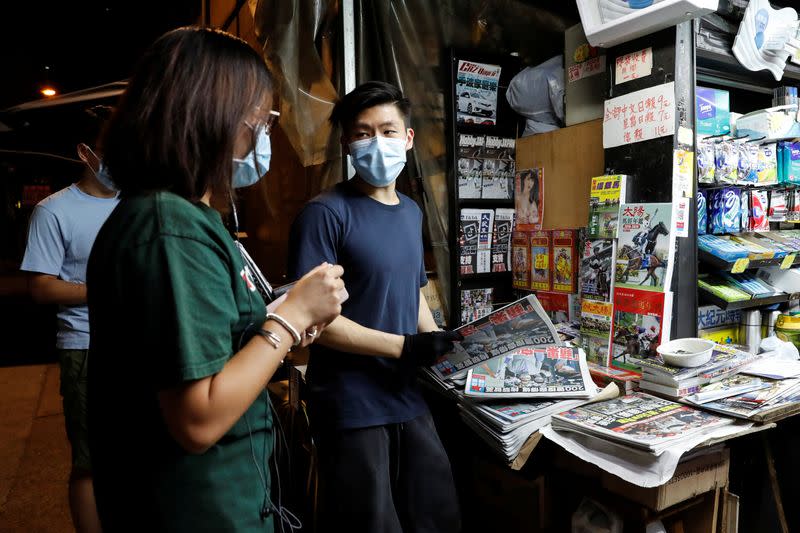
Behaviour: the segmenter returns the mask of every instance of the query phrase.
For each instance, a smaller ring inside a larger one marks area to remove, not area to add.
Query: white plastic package
[[[519,72],[510,82],[506,95],[507,100],[512,109],[527,119],[526,126],[523,136],[550,131],[560,128],[564,120],[564,93],[565,89],[563,55],[558,55],[534,67],[528,67]]]

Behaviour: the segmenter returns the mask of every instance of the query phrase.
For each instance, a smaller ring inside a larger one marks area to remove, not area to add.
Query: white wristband
[[[302,342],[302,338],[299,333],[289,322],[279,315],[272,313],[267,313],[266,320],[272,320],[280,325],[289,332],[292,337],[294,341],[292,346],[294,347],[298,345]]]

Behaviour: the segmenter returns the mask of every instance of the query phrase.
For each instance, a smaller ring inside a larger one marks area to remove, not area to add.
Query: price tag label
[[[749,266],[749,258],[741,258],[736,260],[731,271],[733,274],[739,273],[743,273]]]
[[[535,257],[534,265],[536,269],[549,269],[549,256],[545,254],[540,254]]]
[[[796,256],[796,254],[788,254],[783,260],[780,266],[780,269],[785,270],[791,268],[795,260]]]

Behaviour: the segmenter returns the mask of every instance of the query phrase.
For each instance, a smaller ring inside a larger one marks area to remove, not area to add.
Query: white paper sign
[[[652,48],[648,48],[618,57],[617,56],[615,67],[615,84],[619,84],[650,75],[652,71]]]
[[[606,55],[601,55],[573,65],[568,68],[568,84],[587,77],[593,76],[601,73],[605,70],[606,62]]]
[[[689,236],[689,229],[690,199],[686,198],[680,198],[673,201],[673,207],[674,211],[673,215],[675,236],[686,238]]]
[[[660,137],[673,135],[675,131],[674,96],[674,82],[665,84],[641,90],[605,101],[604,106],[603,139],[603,147],[607,148],[654,139]]]

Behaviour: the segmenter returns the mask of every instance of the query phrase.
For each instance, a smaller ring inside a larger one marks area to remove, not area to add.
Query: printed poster
[[[539,168],[520,170],[516,172],[514,192],[515,206],[517,214],[516,219],[517,229],[525,231],[541,230],[542,226],[544,213],[544,196],[543,169]]]
[[[459,60],[457,67],[455,92],[456,90],[457,124],[472,124],[492,126],[497,123],[497,108],[498,90],[501,66],[486,64],[465,60]]]

